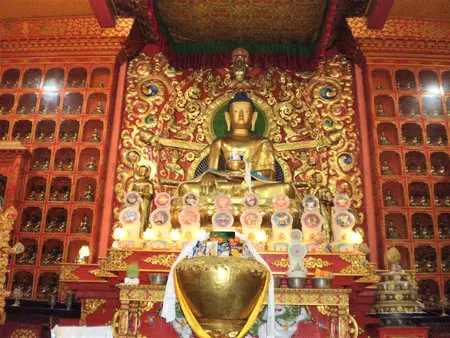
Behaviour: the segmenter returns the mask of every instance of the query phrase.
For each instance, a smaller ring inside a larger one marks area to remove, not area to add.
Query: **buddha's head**
[[[229,102],[227,111],[225,114],[227,125],[227,130],[230,131],[230,129],[236,130],[243,129],[247,130],[251,128],[252,132],[255,128],[257,116],[257,112],[255,111],[253,102],[247,95],[247,93],[241,91],[236,93],[233,98]]]

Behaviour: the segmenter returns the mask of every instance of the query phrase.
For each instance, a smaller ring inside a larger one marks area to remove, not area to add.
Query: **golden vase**
[[[259,309],[254,307],[260,307],[265,295],[261,295],[267,288],[268,272],[265,266],[255,260],[239,257],[225,257],[203,256],[186,260],[177,264],[175,271],[179,291],[199,325],[211,336],[237,334],[241,331],[254,313],[258,313]]]

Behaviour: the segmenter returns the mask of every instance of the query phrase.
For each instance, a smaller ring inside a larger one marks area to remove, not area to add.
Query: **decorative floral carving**
[[[109,250],[108,254],[108,258],[105,262],[105,264],[104,268],[107,270],[114,271],[125,270],[128,264],[125,262],[123,260],[133,254],[132,253],[131,251],[113,250]]]
[[[94,298],[96,299],[91,299],[87,298],[82,300],[82,306],[80,319],[85,323],[87,316],[92,314],[95,313],[100,306],[106,303],[106,299],[100,299]]]
[[[340,274],[351,275],[366,275],[371,273],[370,269],[369,268],[369,263],[368,263],[365,255],[361,254],[341,254],[340,258],[349,263],[351,264],[340,271],[339,272]]]
[[[320,258],[312,257],[306,257],[304,261],[305,264],[304,264],[306,268],[312,269],[317,268],[327,267],[333,264],[333,263],[327,261]]]
[[[62,265],[60,278],[60,282],[63,281],[75,281],[81,279],[73,273],[75,271],[79,269],[79,266],[77,265],[70,265],[64,264],[66,265]]]
[[[96,270],[91,270],[88,272],[94,276],[99,277],[106,277],[108,278],[117,277],[117,275],[113,273],[108,271],[105,269],[100,269]]]
[[[173,254],[156,254],[158,255],[153,255],[143,260],[144,262],[149,263],[153,265],[159,265],[163,266],[170,267],[174,264],[175,261],[177,256]]]

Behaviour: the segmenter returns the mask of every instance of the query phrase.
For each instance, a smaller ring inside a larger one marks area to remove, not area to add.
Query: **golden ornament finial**
[[[387,259],[389,265],[394,264],[399,265],[401,260],[401,254],[397,248],[396,247],[392,247],[390,248],[389,248],[386,255]]]

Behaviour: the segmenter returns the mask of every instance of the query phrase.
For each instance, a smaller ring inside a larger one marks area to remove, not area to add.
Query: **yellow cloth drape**
[[[184,296],[179,285],[176,270],[175,268],[173,272],[174,278],[175,290],[177,297],[178,301],[186,319],[194,333],[200,338],[212,338],[200,325],[190,309]],[[268,289],[271,273],[271,272],[267,270],[265,283],[262,291],[259,296],[258,300],[249,317],[246,323],[236,338],[242,338],[247,332],[255,322],[258,315],[262,306]]]

